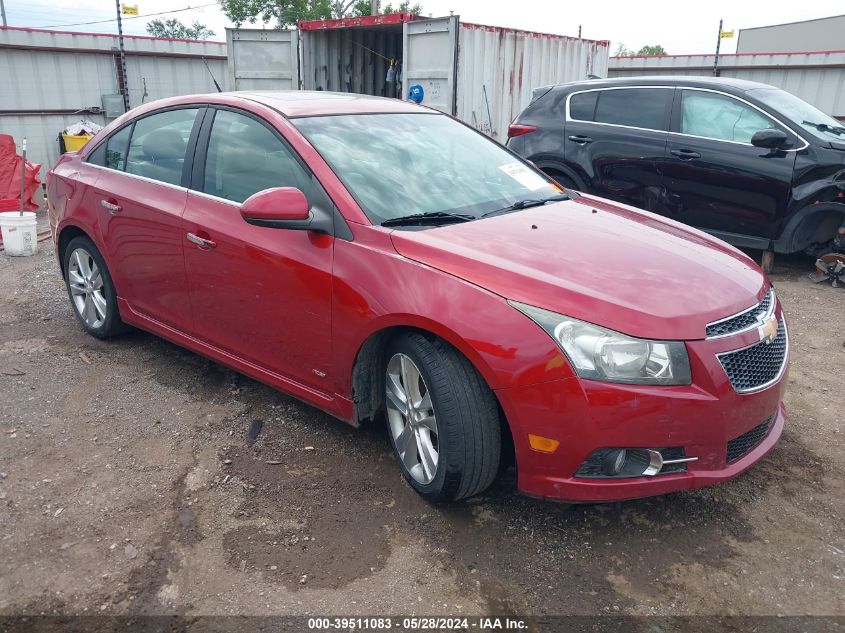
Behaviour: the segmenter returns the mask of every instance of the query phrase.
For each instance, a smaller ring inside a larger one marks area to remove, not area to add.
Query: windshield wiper
[[[437,211],[439,212],[420,213],[412,214],[395,218],[390,218],[381,222],[381,226],[389,227],[394,226],[415,225],[419,226],[469,221],[477,219],[474,215]]]
[[[519,200],[506,207],[485,213],[481,217],[487,217],[493,215],[544,205],[551,202],[561,201],[570,199],[574,196],[566,193],[564,193],[540,199],[527,199]]]
[[[845,127],[839,126],[832,126],[828,124],[824,123],[815,123],[807,120],[803,120],[801,124],[808,125],[814,127],[819,131],[826,132],[830,132],[839,135],[845,134]]]

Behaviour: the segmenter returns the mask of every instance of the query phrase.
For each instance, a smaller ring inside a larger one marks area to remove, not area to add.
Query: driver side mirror
[[[791,144],[788,135],[781,130],[775,129],[765,129],[755,132],[751,139],[752,146],[768,149],[781,149],[787,147]]]
[[[240,210],[243,219],[248,223],[259,226],[273,228],[283,228],[297,230],[306,230],[310,228],[311,216],[308,200],[302,191],[294,187],[277,187],[260,191],[247,198],[242,204]]]

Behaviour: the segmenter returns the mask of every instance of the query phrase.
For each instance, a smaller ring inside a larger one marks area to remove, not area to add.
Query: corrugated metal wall
[[[719,76],[739,78],[773,85],[792,93],[840,120],[845,120],[845,51],[828,52],[736,54],[719,56]],[[691,56],[631,57],[614,57],[609,60],[609,77],[623,77],[649,75],[681,75],[712,76],[714,55],[695,55]]]
[[[99,114],[73,112],[102,105],[102,95],[119,93],[116,61],[117,37],[108,35],[44,31],[14,28],[0,28],[0,66],[5,84],[0,91],[0,133],[12,134],[19,144],[24,135],[28,142],[28,159],[43,165],[41,178],[58,157],[58,133],[68,125],[85,118],[103,125],[107,120]],[[218,82],[226,90],[226,44],[215,42],[193,42],[140,37],[125,37],[128,93],[131,107],[167,96],[214,91],[215,87],[203,62],[204,57]]]
[[[551,84],[587,79],[590,74],[606,77],[608,60],[608,44],[603,42],[465,23],[461,23],[459,40],[457,110],[458,117],[501,142],[506,142],[508,125],[530,102],[532,91],[536,88]]]
[[[230,90],[290,90],[299,88],[299,61],[298,30],[288,30],[226,28],[226,34],[228,61],[228,82]]]

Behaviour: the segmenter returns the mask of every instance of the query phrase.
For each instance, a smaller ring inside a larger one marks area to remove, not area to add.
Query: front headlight
[[[677,341],[657,341],[636,338],[543,309],[510,300],[511,305],[533,320],[549,334],[561,348],[568,358],[579,376],[589,379],[622,383],[658,385],[687,385],[691,383],[691,372],[685,343]]]

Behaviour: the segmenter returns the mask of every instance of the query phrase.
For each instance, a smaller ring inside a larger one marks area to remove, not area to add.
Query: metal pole
[[[0,17],[2,17],[2,24],[4,27],[7,26],[7,22],[5,9],[4,0],[0,0]]]
[[[719,26],[719,30],[718,34],[717,41],[716,51],[714,59],[713,76],[718,78],[719,74],[718,67],[719,52],[720,50],[721,36],[723,25],[723,20],[720,19]]]
[[[371,6],[371,15],[377,15],[379,11],[379,4],[378,0],[371,0],[370,4]]]
[[[23,217],[25,200],[26,167],[26,159],[27,141],[25,136],[22,142],[21,172],[20,204],[20,216]]]
[[[578,32],[578,39],[582,39],[582,25],[579,25]]]
[[[115,0],[116,5],[119,46],[120,69],[123,85],[121,91],[123,98],[125,111],[129,110],[129,104],[128,85],[126,69],[124,42],[122,27],[120,0]]]

